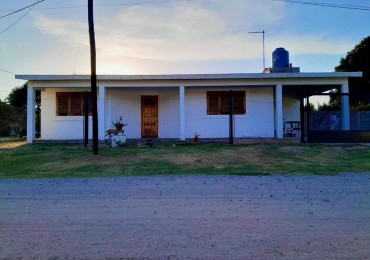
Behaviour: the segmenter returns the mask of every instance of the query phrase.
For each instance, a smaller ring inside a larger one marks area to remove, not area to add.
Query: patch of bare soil
[[[0,142],[0,149],[12,149],[17,148],[21,146],[26,145],[26,141],[22,140],[20,141],[8,141]]]
[[[328,145],[323,147],[323,150],[326,152],[345,153],[349,152],[353,152],[364,151],[369,149],[366,145],[356,144],[354,145]]]
[[[302,146],[282,146],[279,150],[279,151],[287,153],[304,153],[308,151],[309,149],[309,148]]]
[[[238,149],[217,151],[195,153],[189,154],[190,153],[178,154],[174,154],[168,155],[160,158],[165,159],[175,164],[185,166],[189,166],[194,165],[198,167],[213,167],[217,169],[221,169],[233,164],[242,164],[248,162],[258,163],[263,157],[260,151],[242,148]]]

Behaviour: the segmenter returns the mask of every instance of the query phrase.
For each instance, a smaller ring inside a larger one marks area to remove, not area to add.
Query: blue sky
[[[163,74],[186,73],[253,73],[262,71],[262,35],[248,32],[265,30],[266,58],[266,67],[271,66],[271,52],[278,47],[284,47],[289,51],[291,64],[300,67],[302,72],[333,71],[341,58],[365,37],[370,36],[370,11],[366,11],[297,4],[271,0],[198,0],[178,1],[144,0],[94,0],[95,10],[95,23],[97,50],[97,74]],[[86,0],[46,0],[36,6],[14,26],[0,34],[0,69],[19,74],[89,74],[90,68]],[[12,88],[25,82],[15,79],[13,74],[0,71],[0,99],[4,100]],[[37,1],[36,0],[0,0],[0,17]],[[370,7],[370,0],[315,0],[314,2],[352,5]],[[0,19],[0,31],[4,31],[29,10],[27,9],[16,14]]]

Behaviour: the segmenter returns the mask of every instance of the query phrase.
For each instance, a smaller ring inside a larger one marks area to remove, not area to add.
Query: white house
[[[98,105],[99,139],[104,140],[108,138],[104,132],[112,127],[112,122],[122,114],[124,122],[129,124],[125,127],[125,133],[128,139],[136,139],[148,136],[183,140],[193,137],[194,132],[199,132],[201,138],[225,138],[229,136],[229,121],[227,101],[229,90],[233,90],[234,102],[234,137],[239,138],[259,137],[266,138],[284,138],[284,121],[301,121],[300,99],[301,95],[318,93],[338,87],[344,93],[348,93],[348,77],[361,77],[361,72],[305,73],[290,72],[286,73],[193,74],[173,75],[104,75],[98,76]],[[91,90],[90,75],[16,75],[16,79],[28,80],[28,96],[27,141],[32,144],[35,138],[35,114],[34,110],[35,90],[41,90],[41,140],[74,140],[83,139],[82,92]],[[348,128],[349,112],[348,97],[343,99],[342,106],[342,120],[343,130]]]

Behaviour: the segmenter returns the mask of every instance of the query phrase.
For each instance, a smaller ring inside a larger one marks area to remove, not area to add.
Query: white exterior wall
[[[186,138],[192,138],[194,132],[198,132],[200,134],[200,138],[224,138],[229,136],[229,115],[207,115],[207,104],[206,91],[212,91],[229,90],[242,91],[246,92],[246,115],[234,115],[234,135],[236,138],[251,137],[274,137],[274,114],[273,91],[273,87],[259,87],[231,88],[207,88],[203,89],[193,88],[186,88],[186,100],[185,104],[186,126]]]
[[[106,94],[105,121],[104,129],[114,128],[111,122],[123,115],[123,121],[128,124],[125,128],[125,135],[131,139],[141,138],[141,96],[158,96],[158,138],[180,138],[179,88],[107,88]],[[234,134],[235,138],[252,137],[274,137],[274,114],[273,87],[246,87],[244,88],[233,88],[234,91],[246,91],[246,115],[234,115]],[[192,138],[194,132],[200,133],[202,138],[226,138],[229,134],[229,115],[207,115],[206,91],[231,90],[220,88],[185,88],[185,138]],[[50,88],[42,91],[41,136],[42,140],[66,140],[83,139],[83,116],[56,116],[56,92],[74,91],[81,92],[85,89],[75,89]],[[89,136],[91,140],[92,133],[90,116],[89,121]]]
[[[287,93],[284,92],[283,99],[283,120],[286,121],[300,121],[300,100],[294,95]]]
[[[48,88],[41,91],[41,98],[42,102],[41,113],[41,140],[70,140],[83,139],[83,116],[56,116],[56,92],[79,92],[86,91],[86,89],[80,88],[81,89],[75,88]],[[89,139],[93,138],[92,137],[92,120],[90,115],[89,120]]]
[[[126,128],[126,134],[128,138],[141,138],[141,95],[157,95],[159,103],[159,138],[192,138],[195,131],[201,134],[201,138],[223,138],[228,136],[229,126],[227,115],[207,115],[207,108],[206,91],[217,90],[246,90],[246,115],[234,115],[234,137],[274,137],[274,129],[277,137],[282,137],[282,120],[297,120],[299,116],[299,100],[281,90],[288,86],[294,86],[291,91],[298,93],[294,88],[322,86],[320,87],[342,86],[342,90],[348,91],[348,77],[362,77],[362,72],[341,72],[339,73],[298,73],[208,74],[154,75],[104,75],[98,76],[98,85],[104,87],[106,91],[99,88],[100,95],[105,95],[105,99],[99,100],[99,104],[104,104],[104,108],[98,108],[100,117],[99,138],[105,137],[104,130],[112,128],[111,121],[122,115],[129,124]],[[28,131],[27,142],[31,143],[34,139],[34,130],[35,126],[33,100],[34,89],[42,91],[41,138],[54,140],[82,139],[83,133],[82,116],[64,117],[56,117],[56,91],[82,91],[90,89],[90,75],[16,75],[17,79],[29,80],[28,117]],[[181,103],[179,99],[180,94],[185,96],[185,102]],[[349,117],[346,110],[344,116]]]
[[[106,129],[113,128],[112,122],[121,115],[123,116],[123,121],[128,124],[125,128],[125,135],[129,138],[141,138],[141,96],[158,96],[158,138],[179,138],[180,129],[179,124],[179,92],[178,88],[160,88],[162,89],[142,88],[137,89],[131,88],[107,88],[106,113]]]

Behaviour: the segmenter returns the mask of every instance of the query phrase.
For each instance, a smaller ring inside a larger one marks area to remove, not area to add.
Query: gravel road
[[[224,259],[370,259],[370,174],[344,174],[339,176],[287,176],[283,175],[263,176],[203,176],[181,177],[148,177],[73,179],[16,180],[0,180],[0,259]]]

